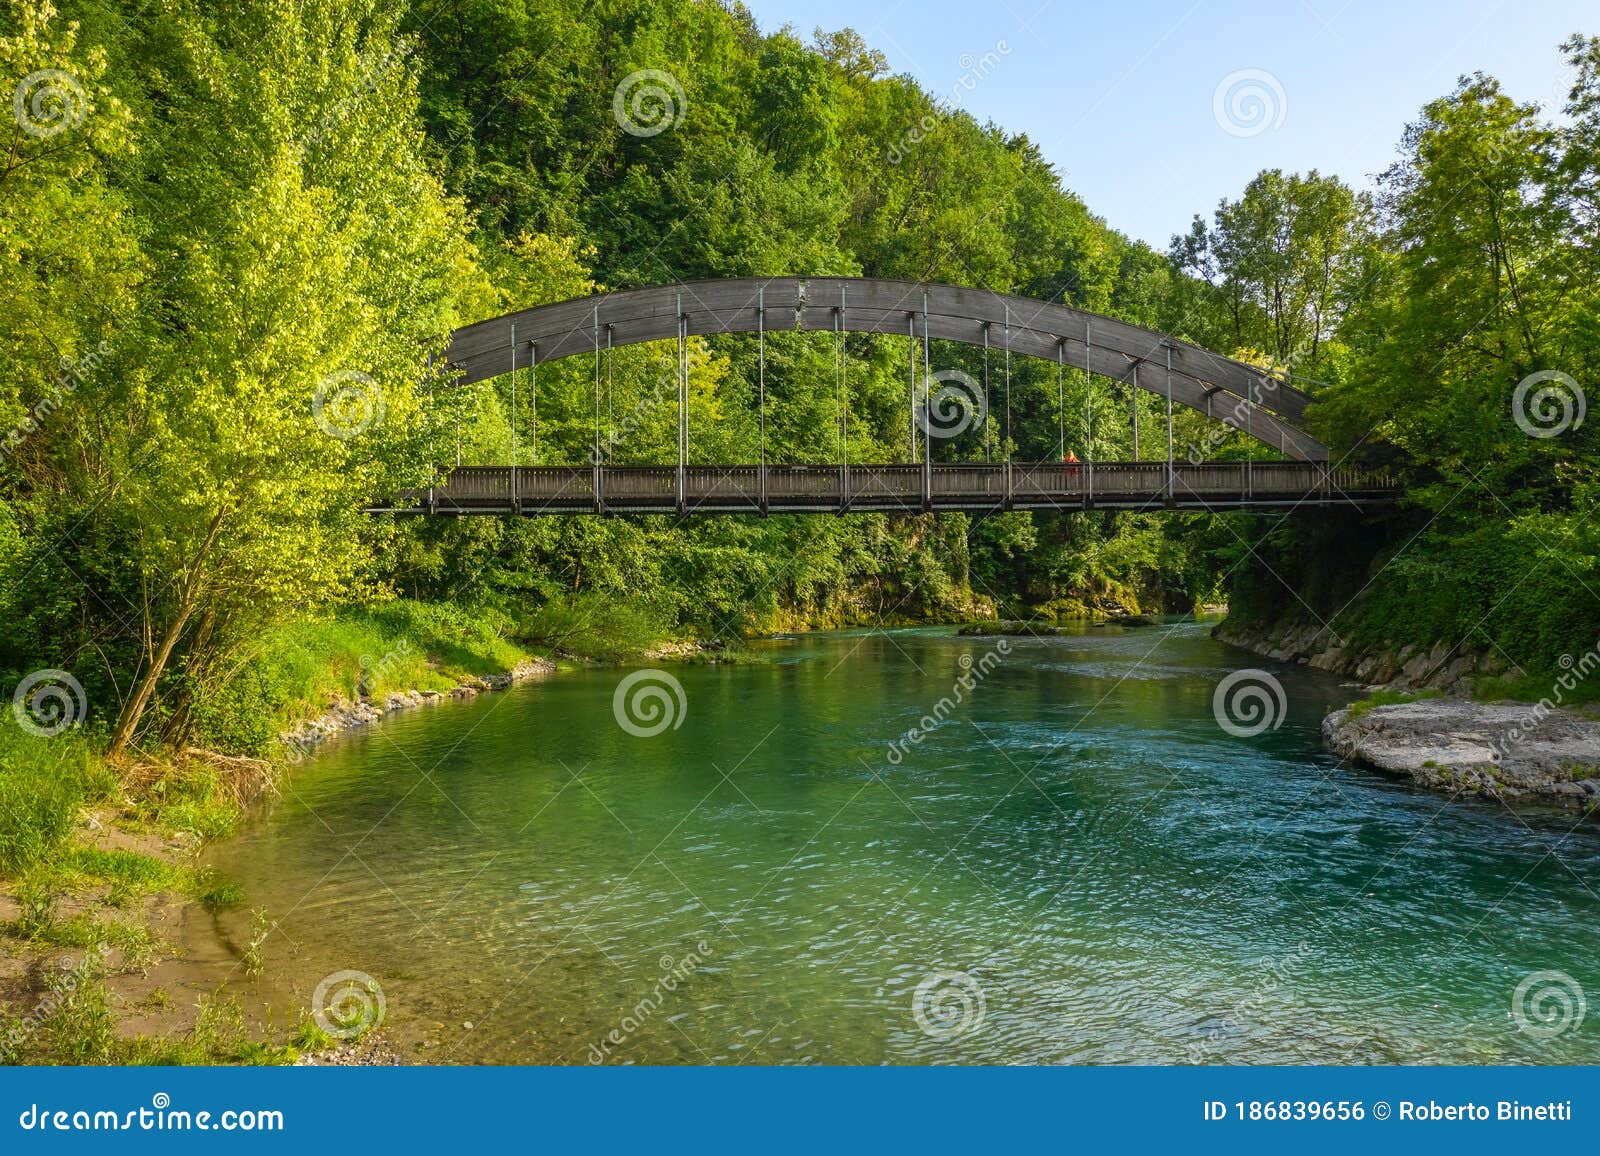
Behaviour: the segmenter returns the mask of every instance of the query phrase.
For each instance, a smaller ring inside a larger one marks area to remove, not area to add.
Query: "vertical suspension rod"
[[[592,461],[592,486],[595,509],[597,513],[601,511],[601,478],[602,460],[600,448],[601,436],[601,362],[600,327],[597,302],[594,308],[593,317],[594,389],[594,415]]]
[[[990,322],[984,321],[983,326],[983,435],[986,464],[991,461],[991,425],[989,417],[990,407],[989,360],[990,330]]]
[[[931,431],[933,420],[928,296],[928,291],[923,292],[923,341],[922,345],[923,361],[923,477],[922,481],[924,510],[931,508],[932,496],[932,456]]]
[[[515,326],[514,321],[511,325],[511,396],[509,422],[511,437],[511,456],[510,497],[513,510],[516,510],[518,502],[518,477],[517,473],[518,455],[516,412],[517,404],[516,386],[517,382],[516,371],[517,367]]]
[[[909,423],[908,427],[909,447],[909,461],[914,465],[917,461],[916,385],[915,322],[915,312],[908,312],[908,385]]]
[[[763,514],[768,510],[768,488],[765,430],[765,409],[764,286],[758,289],[757,317],[758,327],[758,384],[759,440],[758,501],[760,509]]]
[[[841,509],[848,507],[850,496],[850,482],[848,444],[849,399],[847,377],[847,360],[844,331],[846,300],[846,287],[841,283],[840,303],[835,315],[836,341],[836,375],[840,422],[839,426],[841,474]]]

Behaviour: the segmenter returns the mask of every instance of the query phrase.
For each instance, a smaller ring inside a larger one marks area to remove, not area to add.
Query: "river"
[[[208,861],[245,888],[249,903],[190,931],[245,944],[254,907],[276,920],[259,980],[216,951],[212,969],[253,1015],[287,1025],[330,973],[363,972],[383,995],[385,1040],[409,1060],[438,1063],[1430,1063],[1600,1062],[1595,1020],[1551,1035],[1548,971],[1598,990],[1600,830],[1569,815],[1450,800],[1332,760],[1317,741],[1322,715],[1358,693],[1319,672],[1267,663],[1213,641],[1202,622],[1139,629],[1091,628],[1049,639],[970,638],[942,629],[822,634],[765,644],[760,665],[674,667],[661,699],[676,725],[644,737],[620,726],[613,699],[626,670],[595,669],[390,719],[329,746]],[[1213,716],[1213,688],[1231,671],[1268,665],[1288,701],[1280,726],[1247,738],[1227,733]],[[921,721],[943,697],[954,706],[924,732]],[[632,731],[654,729],[647,717],[622,713]]]

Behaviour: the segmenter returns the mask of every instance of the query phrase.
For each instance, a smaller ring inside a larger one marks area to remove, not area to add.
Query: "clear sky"
[[[745,0],[765,31],[793,23],[806,41],[814,28],[853,27],[900,71],[983,120],[1029,135],[1091,208],[1125,233],[1161,248],[1199,212],[1209,212],[1221,197],[1233,197],[1262,168],[1332,172],[1361,188],[1392,162],[1404,126],[1428,100],[1449,93],[1459,75],[1479,70],[1498,77],[1512,95],[1558,111],[1571,81],[1556,46],[1573,32],[1600,36],[1600,4],[1593,0],[1274,0],[1101,0],[1095,3],[1035,0]]]

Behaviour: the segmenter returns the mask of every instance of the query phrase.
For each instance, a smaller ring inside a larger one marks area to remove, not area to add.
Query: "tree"
[[[455,305],[475,284],[461,209],[445,197],[419,153],[413,81],[404,60],[413,49],[374,4],[253,0],[219,14],[187,5],[145,17],[126,50],[141,59],[151,86],[131,99],[157,112],[162,131],[145,139],[125,181],[129,199],[142,206],[152,286],[140,309],[139,341],[115,357],[116,378],[82,392],[71,437],[56,443],[67,490],[103,524],[130,526],[144,595],[136,610],[142,654],[110,739],[109,755],[119,757],[136,736],[170,663],[181,649],[189,674],[203,670],[209,656],[283,610],[336,597],[358,580],[366,564],[359,510],[369,496],[426,476],[432,430],[423,409],[429,360],[457,320]]]
[[[1323,359],[1323,346],[1336,330],[1355,292],[1363,254],[1370,245],[1371,204],[1337,179],[1312,171],[1304,176],[1268,169],[1252,180],[1238,201],[1222,200],[1210,224],[1197,216],[1188,235],[1174,237],[1170,252],[1177,267],[1205,281],[1230,319],[1232,348],[1264,350],[1275,362],[1305,376],[1317,376]]]

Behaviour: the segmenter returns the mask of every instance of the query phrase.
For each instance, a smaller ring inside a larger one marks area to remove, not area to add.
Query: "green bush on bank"
[[[115,787],[115,779],[84,736],[72,730],[47,739],[25,733],[10,717],[0,722],[0,876],[15,877],[51,858],[66,841],[76,823],[79,810],[87,804],[108,798]]]
[[[1243,561],[1232,585],[1230,618],[1256,628],[1309,621],[1312,613],[1355,650],[1398,650],[1409,643],[1425,649],[1441,642],[1472,652],[1493,651],[1518,665],[1524,673],[1483,684],[1480,694],[1538,700],[1568,669],[1585,666],[1581,656],[1600,647],[1600,577],[1592,544],[1575,531],[1573,517],[1546,515],[1537,519],[1437,522],[1416,532],[1359,520],[1295,518],[1251,542],[1253,553]],[[1600,698],[1600,678],[1588,677],[1565,695],[1568,702]]]
[[[638,656],[668,635],[666,627],[648,610],[613,595],[585,594],[549,601],[528,616],[518,627],[518,635],[543,649],[603,661],[621,661]]]

